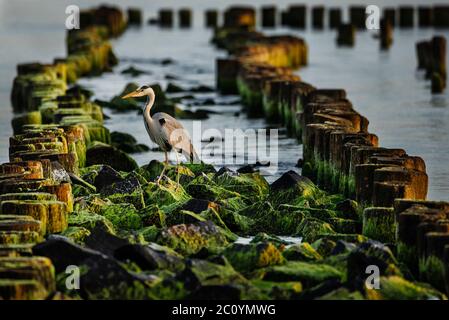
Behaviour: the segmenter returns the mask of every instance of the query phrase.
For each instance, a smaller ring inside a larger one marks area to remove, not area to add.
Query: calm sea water
[[[395,30],[393,47],[387,52],[380,52],[371,32],[358,32],[355,49],[338,49],[335,44],[335,33],[331,31],[311,31],[301,32],[277,29],[268,33],[292,33],[304,37],[309,45],[309,66],[298,71],[302,79],[318,87],[338,87],[345,88],[356,109],[370,119],[370,130],[378,135],[382,146],[405,148],[409,154],[421,156],[425,159],[430,180],[429,199],[449,200],[449,146],[447,142],[449,127],[449,90],[438,96],[431,96],[429,85],[416,70],[415,42],[439,33],[449,38],[449,31],[419,30]],[[181,85],[214,84],[215,57],[226,54],[214,49],[209,43],[211,31],[203,28],[202,14],[205,8],[223,8],[237,1],[202,1],[158,0],[150,1],[138,0],[133,1],[108,1],[124,7],[136,6],[144,9],[145,18],[155,16],[159,7],[190,7],[194,9],[194,28],[187,30],[164,30],[146,25],[139,29],[130,29],[120,38],[113,41],[115,52],[122,60],[113,73],[90,79],[83,79],[79,82],[93,89],[98,99],[107,99],[120,92],[127,82],[150,83],[158,82],[166,86],[165,74],[178,76]],[[9,97],[16,64],[27,61],[51,61],[53,57],[65,55],[64,9],[67,5],[76,3],[81,7],[88,7],[104,1],[52,1],[0,0],[0,74],[0,134],[0,161],[7,161],[8,138],[12,133],[10,123],[12,115]],[[201,124],[203,130],[213,128],[221,130],[228,128],[255,129],[268,127],[263,120],[247,119],[238,106],[219,105],[208,108],[217,112]],[[109,129],[132,133],[141,143],[150,144],[140,116],[136,114],[113,114],[106,110],[111,119],[105,122]],[[281,133],[279,143],[279,173],[293,168],[301,153],[300,147],[292,139],[288,139]],[[131,65],[152,73],[133,78],[122,75],[120,71]],[[134,156],[139,163],[143,164],[154,158],[162,159],[163,155],[157,151]],[[364,1],[327,1],[328,5],[345,7],[349,4],[360,4]],[[417,4],[417,1],[375,1],[381,6],[386,3],[396,5],[400,3]],[[169,57],[176,62],[165,67],[153,62]],[[258,6],[274,1],[238,1]],[[281,9],[292,1],[276,1]],[[191,129],[192,121],[183,121],[187,128]],[[223,164],[220,160],[210,159],[217,165]],[[272,180],[278,175],[269,175],[267,179]],[[218,143],[213,146],[220,152]],[[300,1],[310,4],[314,1]]]

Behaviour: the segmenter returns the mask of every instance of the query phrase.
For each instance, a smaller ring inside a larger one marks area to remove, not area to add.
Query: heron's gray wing
[[[181,123],[171,116],[165,113],[159,112],[161,113],[156,113],[153,117],[159,138],[163,140],[165,144],[168,143],[171,147],[176,149],[177,151],[184,150],[189,150],[190,146],[190,137],[188,133],[184,128]]]

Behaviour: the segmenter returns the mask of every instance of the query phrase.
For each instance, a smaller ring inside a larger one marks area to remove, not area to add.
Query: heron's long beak
[[[134,97],[138,97],[138,95],[139,93],[135,91],[130,93],[129,93],[122,97],[120,98],[125,99],[126,99]]]

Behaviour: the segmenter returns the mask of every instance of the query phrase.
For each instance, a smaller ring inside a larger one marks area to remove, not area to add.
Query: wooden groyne
[[[18,65],[16,78],[14,80],[11,99],[14,110],[24,114],[15,117],[12,122],[14,134],[10,139],[9,157],[11,162],[0,165],[0,299],[44,299],[55,291],[55,270],[49,257],[32,256],[32,246],[42,241],[44,237],[54,233],[61,233],[68,228],[68,217],[74,209],[74,199],[71,180],[69,174],[78,174],[79,167],[85,167],[87,149],[95,143],[110,143],[109,130],[103,126],[103,114],[100,107],[87,99],[88,95],[79,87],[73,86],[69,89],[69,84],[74,84],[79,77],[97,75],[109,70],[118,62],[107,39],[118,36],[126,29],[126,21],[122,12],[112,7],[103,6],[98,8],[81,12],[80,17],[82,28],[67,33],[67,57],[55,59],[52,64],[43,64],[35,62]]]
[[[293,73],[293,69],[307,64],[307,46],[302,39],[288,36],[268,37],[250,29],[243,30],[238,26],[216,30],[214,42],[229,52],[231,57],[217,60],[217,87],[224,92],[239,94],[250,115],[264,115],[268,121],[283,123],[290,133],[303,143],[303,161],[302,174],[308,177],[319,186],[334,193],[339,193],[357,201],[363,208],[363,234],[373,239],[390,242],[398,242],[398,258],[412,265],[416,276],[442,289],[449,278],[443,270],[449,248],[449,233],[447,221],[449,203],[426,201],[428,182],[425,163],[421,157],[408,155],[404,149],[381,148],[377,136],[368,130],[369,120],[355,110],[344,89],[321,89],[300,80],[299,76]],[[354,20],[359,11],[354,10]]]

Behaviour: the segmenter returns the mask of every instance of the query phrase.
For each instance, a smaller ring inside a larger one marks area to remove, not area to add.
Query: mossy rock
[[[204,248],[212,252],[217,252],[229,244],[228,240],[225,232],[210,221],[200,222],[192,224],[185,224],[175,225],[162,230],[158,237],[156,242],[174,249],[178,252],[184,255],[189,255],[197,253]]]
[[[301,242],[303,243],[295,244],[293,245],[288,247],[284,250],[283,255],[287,260],[292,261],[303,261],[307,262],[312,261],[316,261],[322,259],[322,257],[310,244],[306,242]]]
[[[186,191],[194,198],[206,200],[214,202],[225,199],[230,198],[239,197],[240,195],[236,192],[228,190],[216,183],[213,179],[213,174],[203,175],[198,176],[186,186]]]
[[[260,271],[260,275],[263,280],[279,282],[292,281],[297,281],[301,282],[304,288],[309,288],[328,280],[341,280],[343,277],[343,273],[329,265],[312,263],[310,262],[290,261],[283,265],[273,266]]]
[[[69,226],[82,227],[90,231],[97,227],[99,227],[108,232],[115,235],[114,227],[112,223],[104,216],[94,213],[86,211],[78,211],[73,213],[69,217]]]
[[[262,243],[245,245],[243,244],[235,244],[225,249],[222,253],[228,260],[232,264],[235,269],[241,272],[246,273],[250,272],[256,269],[274,265],[283,264],[285,260],[280,251],[270,242],[266,242]]]
[[[443,300],[447,300],[446,296],[440,292],[425,284],[411,282],[406,280],[399,276],[380,277],[379,289],[370,289],[366,288],[365,294],[368,300],[436,300],[434,299]]]
[[[80,227],[73,226],[69,227],[60,234],[70,239],[74,242],[79,244],[83,244],[85,240],[91,233],[87,228],[81,227]]]
[[[110,221],[116,229],[134,230],[141,229],[143,226],[142,216],[138,212],[134,205],[127,203],[122,203],[118,204],[114,204],[106,206],[100,211],[100,214]]]
[[[361,289],[370,273],[365,273],[368,266],[374,265],[378,267],[380,275],[385,276],[402,276],[401,272],[398,266],[398,263],[391,250],[386,246],[379,242],[370,240],[358,245],[357,248],[353,250],[349,253],[347,262],[348,272],[348,281],[354,285],[354,287]]]
[[[86,165],[89,166],[97,164],[106,164],[119,171],[123,171],[128,172],[135,170],[138,166],[134,159],[133,160],[130,156],[114,147],[100,142],[94,142],[88,149],[86,155]]]
[[[275,204],[282,204],[286,203],[291,204],[297,204],[302,202],[300,198],[309,197],[313,197],[320,190],[315,186],[311,180],[303,176],[298,175],[295,171],[289,171],[284,173],[281,177],[270,185],[270,201]]]
[[[253,173],[241,174],[237,176],[232,176],[226,173],[225,173],[213,178],[214,180],[219,186],[231,191],[233,191],[248,199],[249,200],[254,201],[254,199],[259,199],[261,200],[267,196],[269,190],[269,186],[265,178],[258,173]]]
[[[320,238],[312,243],[311,245],[321,256],[325,257],[331,254],[334,249],[336,246],[336,242],[327,238]]]
[[[183,164],[176,166],[168,165],[164,174],[167,177],[175,181],[179,171],[179,179],[181,185],[185,185],[193,179],[195,175],[188,167]],[[137,173],[143,177],[148,181],[155,181],[160,175],[164,167],[164,163],[156,160],[152,160],[149,164],[143,166],[135,170],[134,172]]]
[[[309,242],[313,242],[317,240],[324,234],[331,234],[335,233],[335,232],[330,224],[325,222],[318,219],[310,218],[305,218],[297,227],[296,231],[296,235],[303,237],[303,241]]]
[[[343,287],[338,289],[337,289],[325,294],[315,300],[365,300],[363,294],[358,291],[351,291],[348,289]]]
[[[279,248],[283,248],[287,245],[293,244],[292,243],[282,239],[280,237],[262,232],[261,232],[257,234],[256,234],[252,240],[251,239],[250,243],[256,243],[254,244],[265,242],[269,242],[273,244],[277,247]]]
[[[260,280],[252,280],[251,283],[264,293],[268,299],[281,300],[286,300],[297,299],[302,291],[302,286],[301,282],[297,281],[285,282],[276,282]]]
[[[158,184],[150,182],[143,188],[145,204],[149,206],[156,205],[160,207],[161,209],[165,208],[169,211],[169,208],[174,208],[187,201],[191,198],[186,192],[183,187],[179,185],[174,181],[169,179],[162,181]]]

